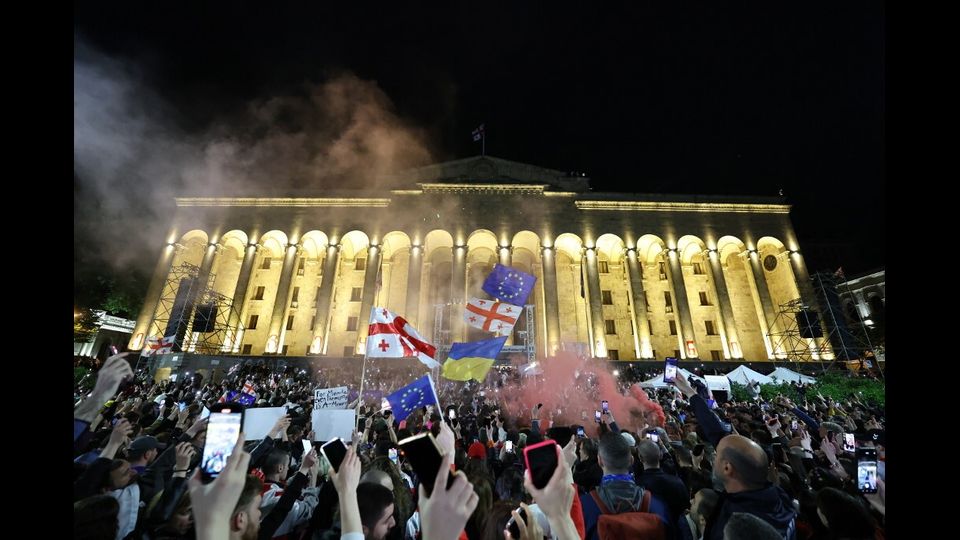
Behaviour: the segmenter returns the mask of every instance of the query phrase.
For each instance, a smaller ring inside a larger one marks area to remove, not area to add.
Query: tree
[[[75,315],[74,332],[74,342],[81,343],[87,343],[92,342],[99,328],[99,318],[90,308],[83,308]]]

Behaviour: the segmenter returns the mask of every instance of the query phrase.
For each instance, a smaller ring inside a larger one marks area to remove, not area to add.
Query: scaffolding
[[[216,277],[212,272],[202,276],[198,266],[184,262],[172,268],[163,287],[164,292],[159,301],[155,318],[155,324],[164,337],[176,335],[172,352],[185,352],[201,354],[229,354],[234,347],[227,341],[238,335],[242,329],[233,299],[215,291],[212,287]],[[232,327],[231,320],[236,322]]]
[[[788,363],[819,361],[825,371],[838,361],[845,362],[859,361],[862,368],[865,360],[873,358],[882,377],[882,371],[876,359],[876,352],[867,332],[864,322],[857,311],[857,321],[848,321],[838,304],[836,276],[829,273],[816,273],[811,278],[818,305],[811,306],[799,298],[781,304],[768,334],[774,353],[774,362],[785,359]]]

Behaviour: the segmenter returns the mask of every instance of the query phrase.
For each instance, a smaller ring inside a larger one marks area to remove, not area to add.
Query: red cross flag
[[[464,313],[464,319],[466,323],[473,327],[503,335],[510,334],[520,315],[522,307],[497,301],[472,298],[467,304]]]
[[[168,336],[161,339],[158,337],[152,337],[148,338],[146,346],[142,351],[141,356],[151,356],[155,354],[167,354],[173,352],[173,346],[177,337],[174,335],[172,336]]]
[[[372,307],[366,346],[366,357],[385,357],[390,358],[415,357],[430,368],[438,367],[439,363],[435,360],[436,350],[434,346],[426,342],[412,326],[404,319],[381,307]]]

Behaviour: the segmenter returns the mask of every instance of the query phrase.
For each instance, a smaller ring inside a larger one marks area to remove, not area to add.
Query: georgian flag
[[[507,335],[512,331],[522,311],[522,307],[492,300],[485,300],[477,298],[471,298],[465,308],[463,317],[465,322],[473,327],[501,335]]]
[[[166,354],[171,352],[176,339],[176,335],[172,335],[160,339],[153,337],[148,338],[146,347],[142,351],[141,356],[149,357],[155,354]]]
[[[426,342],[412,326],[404,319],[381,307],[373,307],[371,311],[366,348],[366,357],[383,357],[390,358],[415,357],[423,363],[432,369],[440,365],[434,358],[436,354],[435,346]]]

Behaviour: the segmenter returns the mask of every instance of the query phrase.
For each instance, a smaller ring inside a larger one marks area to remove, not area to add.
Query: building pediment
[[[522,189],[531,189],[541,191],[559,191],[586,192],[590,190],[589,178],[584,175],[560,171],[488,156],[478,156],[460,160],[445,162],[400,172],[388,177],[394,185],[405,185],[412,188],[418,187],[427,191],[434,191],[432,185],[441,185],[443,190],[455,189],[451,186],[468,186],[472,184],[480,186],[530,186]]]

